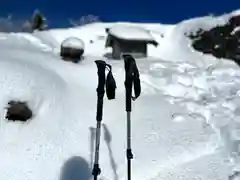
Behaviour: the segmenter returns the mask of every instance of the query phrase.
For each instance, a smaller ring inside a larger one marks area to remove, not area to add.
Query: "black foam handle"
[[[133,84],[133,70],[134,60],[131,55],[123,55],[124,60],[125,74],[125,81],[126,97],[126,111],[129,112],[130,112],[132,108],[131,105],[132,90]]]
[[[97,121],[101,121],[102,120],[103,110],[103,100],[105,91],[104,86],[105,88],[105,81],[106,83],[105,74],[106,65],[105,61],[100,60],[96,60],[95,62],[97,66],[98,70],[98,81],[97,94],[98,98],[97,103],[97,112],[96,119]]]

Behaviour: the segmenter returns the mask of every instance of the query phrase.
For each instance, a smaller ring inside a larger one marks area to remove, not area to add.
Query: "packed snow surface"
[[[126,117],[125,108],[124,65],[122,60],[116,61],[106,58],[110,50],[104,48],[107,34],[104,29],[119,25],[127,25],[141,28],[149,32],[160,45],[156,47],[148,45],[149,58],[137,59],[137,64],[139,68],[142,88],[142,94],[134,103],[131,115],[132,129],[132,146],[134,157],[132,164],[132,180],[191,180],[195,179],[204,180],[226,180],[235,170],[239,169],[239,154],[240,120],[240,95],[239,91],[240,83],[240,74],[239,67],[229,61],[221,60],[194,51],[184,33],[202,27],[207,29],[225,21],[228,15],[217,17],[205,17],[188,20],[175,25],[129,23],[122,22],[114,23],[97,23],[70,29],[56,29],[30,34],[21,33],[11,34],[0,33],[0,113],[1,117],[0,132],[0,180],[86,180],[92,178],[91,173],[94,159],[97,95],[96,91],[98,80],[95,60],[102,59],[111,64],[117,85],[116,99],[110,101],[104,98],[103,126],[101,137],[99,164],[102,172],[98,178],[102,180],[127,180],[127,167],[125,154],[126,146]],[[84,42],[85,58],[77,64],[63,61],[59,58],[59,48],[63,40],[70,37],[78,37]],[[18,122],[10,122],[5,119],[6,105],[9,100],[19,100],[28,101],[35,116],[28,123]],[[128,34],[128,29],[123,30]]]

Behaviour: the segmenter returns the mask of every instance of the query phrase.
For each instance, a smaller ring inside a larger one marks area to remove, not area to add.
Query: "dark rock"
[[[76,63],[80,61],[84,52],[84,50],[82,49],[73,48],[69,47],[61,47],[61,49],[60,56],[61,56],[63,60],[68,61],[70,61]]]
[[[32,119],[33,114],[31,110],[28,106],[26,102],[16,101],[11,101],[7,104],[9,105],[7,109],[7,112],[6,117],[8,120],[15,121],[26,121],[30,119],[31,117]]]
[[[67,38],[62,42],[60,52],[60,56],[61,56],[63,60],[68,61],[74,62],[75,63],[79,62],[82,58],[84,51],[84,42],[82,40],[75,37],[71,37]]]
[[[236,15],[238,16],[234,16],[230,18],[229,23],[234,27],[240,26],[240,15]]]
[[[46,25],[45,23],[46,21],[46,20],[42,14],[37,10],[36,10],[33,15],[32,17],[31,24],[32,31],[37,30],[41,31],[42,29],[43,31]]]
[[[196,50],[201,52],[205,54],[211,54],[217,58],[222,58],[229,59],[234,61],[238,64],[240,64],[240,38],[240,31],[235,31],[235,27],[237,29],[240,24],[240,16],[235,16],[231,18],[230,18],[228,22],[224,25],[218,26],[213,28],[209,30],[205,30],[199,29],[197,32],[186,35],[188,37],[192,40],[192,47]]]

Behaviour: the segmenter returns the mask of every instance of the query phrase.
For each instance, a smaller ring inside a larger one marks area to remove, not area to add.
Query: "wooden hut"
[[[147,57],[147,45],[150,44],[157,46],[158,44],[150,34],[147,30],[143,29],[144,28],[129,26],[117,25],[109,29],[108,27],[106,30],[107,35],[108,34],[106,42],[105,47],[111,47],[112,49],[112,58],[115,59],[121,59],[121,54],[126,53],[131,53],[134,57],[139,58]]]

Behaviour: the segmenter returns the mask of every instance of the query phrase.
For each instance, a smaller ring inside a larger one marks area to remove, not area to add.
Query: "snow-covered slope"
[[[94,60],[103,59],[113,65],[113,71],[117,84],[116,100],[104,101],[103,129],[101,138],[100,153],[100,165],[102,172],[99,179],[106,180],[123,180],[127,177],[125,152],[126,146],[126,122],[125,111],[124,66],[123,61],[114,61],[103,56],[111,50],[105,48],[106,33],[104,28],[119,24],[124,24],[146,28],[159,43],[159,47],[149,46],[149,59],[137,59],[142,86],[142,94],[137,101],[133,102],[132,121],[132,146],[134,154],[132,173],[132,179],[145,180],[155,179],[168,180],[191,180],[195,179],[208,180],[226,180],[238,162],[237,149],[239,134],[239,69],[235,64],[218,60],[210,56],[203,55],[193,51],[189,45],[189,40],[183,35],[187,31],[192,31],[199,27],[209,28],[217,24],[224,23],[228,14],[217,18],[205,17],[185,21],[174,25],[127,23],[95,23],[77,28],[65,29],[56,29],[30,34],[0,34],[0,82],[1,86],[0,103],[1,120],[0,137],[0,180],[86,180],[91,178],[91,169],[93,164],[96,103],[97,71]],[[86,54],[84,60],[77,64],[62,61],[57,54],[62,41],[71,35],[83,40]],[[5,109],[8,100],[17,99],[28,101],[35,115],[33,119],[27,123],[9,122],[4,119]],[[230,163],[230,156],[234,158],[234,162]]]

